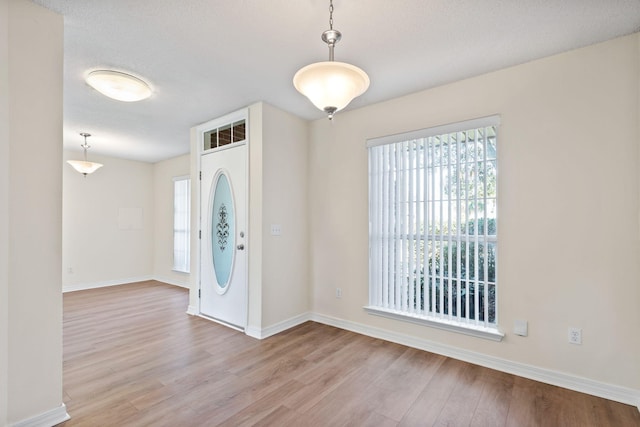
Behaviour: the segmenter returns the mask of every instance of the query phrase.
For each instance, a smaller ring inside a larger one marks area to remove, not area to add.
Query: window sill
[[[369,314],[422,325],[481,338],[499,342],[503,339],[504,334],[497,329],[473,325],[464,325],[444,319],[428,319],[424,317],[391,310],[384,309],[379,307],[365,306],[364,309]]]

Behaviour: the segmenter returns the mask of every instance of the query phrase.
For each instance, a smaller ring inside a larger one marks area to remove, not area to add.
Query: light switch
[[[279,224],[271,224],[271,235],[274,236],[280,236],[281,234],[281,225]]]

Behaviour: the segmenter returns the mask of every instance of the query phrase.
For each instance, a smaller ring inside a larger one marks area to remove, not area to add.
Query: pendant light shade
[[[84,151],[84,160],[68,160],[67,163],[71,165],[76,171],[82,174],[86,177],[87,175],[92,173],[103,166],[103,164],[92,162],[87,161],[87,151],[90,147],[87,142],[87,137],[92,136],[88,133],[80,133],[80,135],[84,137],[84,142],[81,146]]]
[[[77,160],[68,160],[67,162],[77,171],[85,176],[94,172],[98,169],[104,165],[102,164],[93,162]]]
[[[318,108],[328,114],[328,119],[332,119],[335,112],[342,110],[356,97],[362,94],[368,89],[370,82],[368,75],[359,67],[346,63],[334,61],[334,46],[341,38],[341,33],[333,28],[333,1],[330,0],[330,16],[329,23],[330,29],[322,33],[322,40],[329,46],[329,61],[313,63],[302,68],[294,75],[293,82],[295,88],[304,95]]]
[[[295,88],[309,99],[317,108],[328,113],[339,111],[346,107],[353,99],[366,91],[370,83],[368,75],[360,68],[350,64],[336,61],[326,61],[311,64],[300,69],[295,75],[293,80]]]

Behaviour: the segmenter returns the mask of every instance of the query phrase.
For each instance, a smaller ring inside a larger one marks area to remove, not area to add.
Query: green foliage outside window
[[[425,273],[423,267],[414,277],[414,309],[448,315],[450,310],[452,316],[459,316],[463,318],[475,319],[477,307],[479,321],[485,321],[485,293],[488,293],[487,303],[488,323],[495,323],[496,293],[495,281],[496,267],[496,248],[494,243],[475,243],[474,239],[476,228],[480,234],[484,234],[484,219],[469,221],[466,228],[469,241],[451,242],[443,241],[429,244],[427,280],[428,284],[425,288]],[[487,220],[487,235],[496,235],[496,220],[492,218]],[[458,313],[458,289],[460,289],[460,313]],[[451,307],[449,307],[449,296],[451,296]],[[478,302],[476,307],[476,292],[478,296]],[[485,278],[485,259],[487,265]],[[476,270],[476,258],[479,264]]]

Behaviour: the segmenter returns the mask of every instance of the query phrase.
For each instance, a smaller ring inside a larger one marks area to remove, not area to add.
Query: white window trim
[[[504,338],[505,334],[499,330],[497,322],[495,326],[487,327],[473,323],[466,323],[458,321],[454,321],[444,318],[427,318],[421,315],[377,306],[367,305],[362,308],[369,314],[417,324],[499,342]],[[473,129],[500,125],[501,119],[499,114],[485,117],[428,128],[414,131],[367,139],[366,147],[370,148],[382,145],[423,138]],[[369,284],[369,293],[371,293],[371,284]]]
[[[367,148],[382,145],[396,143],[396,142],[429,137],[447,133],[451,133],[468,130],[468,129],[491,126],[499,126],[501,122],[499,114],[485,117],[437,126],[429,128],[412,131],[367,139]]]
[[[494,328],[487,328],[473,324],[463,325],[456,322],[451,322],[446,319],[434,320],[404,312],[386,309],[380,307],[370,306],[364,306],[365,311],[369,314],[396,320],[418,324],[448,331],[455,332],[480,338],[496,341],[500,341],[504,338],[505,334]]]

